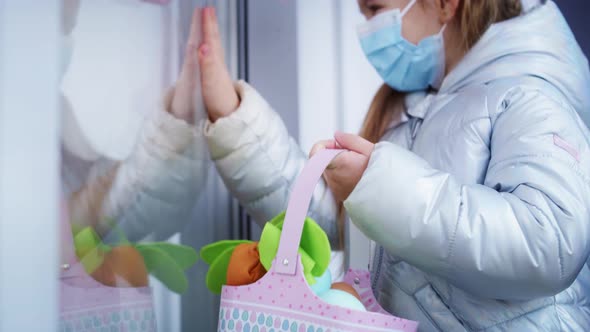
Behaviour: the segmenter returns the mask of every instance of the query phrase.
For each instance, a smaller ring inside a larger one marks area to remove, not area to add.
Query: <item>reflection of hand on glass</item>
[[[187,56],[174,89],[170,89],[159,109],[146,115],[127,154],[113,153],[91,137],[80,123],[80,110],[64,96],[64,108],[62,180],[65,193],[69,196],[69,208],[72,223],[85,226],[94,226],[103,236],[110,232],[110,226],[103,221],[114,219],[131,240],[138,240],[149,234],[155,234],[162,239],[182,229],[184,223],[189,220],[190,213],[205,179],[207,151],[202,138],[202,122],[196,121],[194,115],[200,104],[195,100],[199,93],[198,68],[194,57]],[[75,25],[79,4],[78,0],[64,0],[64,37],[68,36]],[[91,123],[90,129],[108,135],[110,128],[95,128],[102,125]],[[190,39],[196,41],[198,37],[197,30],[193,28]],[[105,119],[104,123],[117,123],[118,119]],[[121,113],[135,110],[121,109]],[[89,96],[93,92],[86,90]]]
[[[194,123],[194,119],[195,109],[194,111],[196,93],[200,93],[199,88],[199,69],[197,60],[196,49],[200,39],[200,30],[198,25],[199,21],[197,16],[199,11],[195,9],[185,52],[184,61],[180,74],[175,87],[172,93],[171,107],[169,108],[169,112],[178,118],[186,121],[190,123]]]

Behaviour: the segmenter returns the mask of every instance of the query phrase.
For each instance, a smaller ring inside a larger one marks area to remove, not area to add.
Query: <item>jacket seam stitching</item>
[[[563,253],[562,248],[561,239],[555,225],[551,222],[551,218],[541,209],[537,206],[521,199],[519,198],[522,202],[528,205],[536,210],[546,218],[551,226],[550,226],[553,230],[555,236],[557,240],[557,245],[558,255],[559,261],[558,261],[560,268],[560,273],[559,278],[561,281],[564,277],[565,273],[565,268],[563,264]]]
[[[452,308],[451,306],[446,303],[440,295],[439,291],[435,288],[433,284],[429,281],[424,285],[420,287],[411,293],[405,290],[396,280],[392,280],[396,287],[397,287],[403,292],[407,294],[412,296],[416,304],[421,310],[422,312],[428,319],[439,331],[443,331],[439,324],[435,322],[431,316],[429,311],[423,306],[421,302],[416,295],[421,291],[428,288],[435,294],[440,302],[448,311],[457,322],[466,330],[473,330],[470,326],[466,326],[462,320]]]
[[[526,312],[523,313],[517,316],[507,320],[496,323],[478,330],[476,331],[486,331],[488,330],[507,323],[514,321],[523,317],[528,316],[533,313],[552,307],[558,308],[556,307],[561,306],[559,307],[567,306],[574,307],[578,308],[580,306],[573,304],[556,303],[556,298],[557,297],[553,296],[553,303],[545,305],[533,310]],[[557,316],[560,317],[560,315]]]
[[[436,136],[440,138],[440,139],[447,138],[452,138],[459,134],[467,132],[469,126],[477,122],[489,122],[491,121],[489,116],[481,116],[476,118],[468,120],[462,123],[458,126],[453,129],[439,135]],[[424,124],[427,124],[431,122],[425,122],[428,120],[425,120]],[[476,132],[477,134],[481,134],[481,132],[477,131]],[[478,137],[480,136],[482,135],[478,135]]]
[[[557,308],[557,303],[555,295],[553,298],[553,306],[555,313],[556,314],[558,323],[561,331],[563,331],[564,330],[563,325],[562,317]]]
[[[182,158],[184,151],[176,151],[167,148],[159,144],[155,144],[155,139],[144,126],[140,135],[140,139],[144,144],[139,143],[139,148],[128,158],[121,162],[116,163],[117,170],[108,192],[103,203],[99,218],[102,219],[105,212],[112,212],[112,216],[106,216],[109,218],[122,219],[131,214],[120,202],[114,202],[111,206],[112,211],[107,211],[105,208],[112,199],[112,190],[120,179],[121,173],[118,171],[126,164],[141,164],[139,159],[142,152],[150,157],[161,161],[173,159],[176,157]],[[140,179],[145,179],[144,168],[137,168],[129,166],[134,176],[131,181],[127,184],[123,190],[129,192],[128,202],[133,202],[132,206],[137,206],[137,203],[145,192],[147,184]],[[144,143],[151,143],[163,150],[172,151],[176,155],[162,158],[150,148],[150,144]],[[160,130],[160,125],[152,124],[155,126]],[[149,235],[153,230],[147,232]]]
[[[123,190],[129,193],[128,202],[132,202],[129,208],[125,208],[125,204],[117,203],[111,203],[112,215],[104,215],[110,211],[105,211],[105,205],[112,201],[112,190],[116,182],[120,175],[119,170],[124,164],[130,162],[135,164],[139,163],[138,158],[139,154],[135,154],[122,162],[116,164],[118,168],[106,198],[100,213],[101,220],[105,218],[120,220],[121,222],[119,226],[126,224],[132,227],[141,229],[138,233],[144,233],[139,237],[144,237],[148,235],[169,233],[165,227],[157,227],[146,230],[145,224],[150,221],[138,216],[142,215],[138,210],[139,203],[145,196],[150,197],[158,201],[162,204],[170,203],[161,198],[149,193],[147,182],[140,180],[145,178],[145,173],[142,168],[133,168],[134,177]],[[190,142],[188,146],[184,147],[182,151],[176,152],[176,154],[167,158],[162,158],[151,153],[147,147],[141,147],[146,154],[161,161],[171,160],[175,161],[187,158],[185,155],[190,148]],[[137,216],[129,222],[128,216]],[[146,138],[149,142],[151,138]]]
[[[510,99],[518,90],[524,93],[531,92],[537,92],[543,96],[551,100],[557,104],[571,110],[571,106],[562,99],[558,97],[545,93],[541,86],[535,85],[525,84],[523,85],[510,87],[498,98],[500,106],[504,101],[509,102],[507,106],[501,110],[498,110],[496,105],[496,111],[494,115],[490,114],[491,126],[491,132],[492,134],[495,130],[496,123],[499,117],[509,111],[510,105]],[[569,165],[574,171],[586,184],[590,184],[590,177],[580,170],[572,165]],[[553,154],[549,153],[550,154],[543,154],[525,155],[523,156],[538,157],[553,157]],[[493,163],[488,169],[495,167],[498,163],[506,161],[507,159]],[[489,103],[486,95],[486,106],[489,111]]]
[[[429,311],[424,308],[424,307],[414,296],[414,299],[416,303],[420,309],[424,314],[432,325],[439,331],[443,331],[441,327],[435,322],[431,316]]]
[[[528,157],[533,158],[545,158],[566,163],[566,164],[585,184],[590,185],[590,177],[585,173],[580,170],[580,167],[578,167],[579,163],[575,162],[576,163],[568,163],[564,160],[560,158],[555,157],[553,153],[543,153],[539,154],[524,154],[516,156],[518,158]],[[506,158],[495,162],[488,167],[488,171],[486,173],[491,169],[498,166],[499,164],[508,162],[516,157],[512,157],[510,158]]]
[[[412,295],[412,297],[417,305],[420,309],[424,315],[430,322],[438,331],[443,331],[441,327],[435,322],[431,316],[429,311],[423,306],[416,296],[417,293],[426,288],[429,287],[434,291],[430,283],[428,283],[416,290]],[[403,290],[395,280],[394,282],[398,288],[403,291]]]
[[[542,153],[544,154],[540,154],[536,153],[538,154],[521,154],[514,156],[502,159],[503,160],[496,161],[488,167],[488,170],[498,166],[500,164],[508,162],[513,159],[518,158],[530,157],[531,158],[537,158],[552,157],[552,154]]]
[[[246,127],[248,131],[252,132],[252,133],[256,139],[256,142],[259,149],[264,155],[274,169],[278,170],[279,177],[286,185],[286,190],[289,195],[291,191],[291,182],[279,171],[281,170],[270,156],[267,149],[260,147],[261,139],[262,135],[260,135],[252,129],[251,124],[244,120],[245,119],[239,118],[240,122]],[[279,190],[280,190],[280,186],[273,190],[263,193],[252,199],[244,202],[244,204],[250,204],[270,195]],[[270,110],[271,117],[277,116],[274,111]],[[259,113],[256,119],[257,121],[260,114]]]
[[[477,118],[473,120],[463,124],[459,129],[462,133],[468,133],[468,126],[469,126],[477,122],[480,122],[485,121],[485,122],[490,124],[490,128],[492,128],[491,122],[491,118],[489,116],[487,117],[483,117],[483,116]],[[484,139],[485,139],[483,133],[477,130],[473,131],[477,134],[477,138]],[[489,142],[485,144],[489,152],[490,149],[489,144],[490,146],[491,139],[491,135],[490,133],[490,137],[488,137]],[[450,136],[453,135],[452,133]],[[490,132],[491,133],[491,129]]]
[[[526,312],[523,313],[517,316],[507,320],[500,322],[494,324],[483,328],[477,331],[486,331],[501,325],[504,325],[510,322],[514,321],[523,317],[529,316],[534,313],[548,308],[554,306],[554,302],[540,307],[536,309]]]
[[[428,280],[430,286],[433,291],[438,297],[442,304],[448,309],[451,314],[460,324],[466,330],[473,331],[474,329],[462,316],[451,304],[452,303],[451,296],[452,291],[454,287],[449,287],[449,296],[448,301],[440,294],[442,293],[435,285],[435,284]]]
[[[453,266],[452,260],[454,252],[454,249],[456,238],[457,233],[460,221],[464,212],[464,208],[463,193],[464,186],[462,185],[460,189],[459,197],[460,201],[460,203],[458,209],[458,215],[452,235],[449,244],[448,253],[447,251],[449,269],[450,271],[450,267]]]

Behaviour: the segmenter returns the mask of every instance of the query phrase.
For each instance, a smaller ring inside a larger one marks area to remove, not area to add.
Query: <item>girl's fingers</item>
[[[239,104],[239,100],[230,75],[224,63],[217,59],[212,48],[207,44],[203,44],[199,50],[199,56],[201,79],[201,85],[203,100],[211,121],[215,122],[218,118],[223,117],[228,115],[238,108]]]
[[[184,61],[181,69],[178,85],[191,85],[186,87],[188,89],[194,88],[197,77],[199,59],[198,54],[198,50],[201,38],[200,13],[201,10],[197,8],[193,13],[189,35],[187,41],[184,58]]]
[[[193,13],[189,35],[188,40],[188,45],[193,45],[198,46],[201,40],[201,24],[200,20],[202,9],[198,8],[196,8]]]
[[[334,140],[323,140],[314,144],[309,154],[309,159],[319,151],[323,149],[335,149],[337,148],[336,143]]]
[[[215,11],[214,7],[205,7],[202,12],[203,40],[198,50],[198,56],[200,65],[202,81],[203,86],[210,85],[216,81],[223,81],[224,84],[231,80],[225,66],[218,28],[215,18]]]
[[[205,7],[206,8],[203,8],[201,14],[202,12],[201,18],[203,33],[203,41],[209,43],[214,39],[213,32],[213,24],[211,16],[209,13],[212,9],[212,7]]]
[[[222,55],[223,50],[222,50],[220,34],[216,14],[214,7],[206,7],[202,10],[203,30],[203,41],[211,46]]]
[[[335,140],[342,148],[359,153],[368,157],[372,152],[374,148],[374,144],[357,135],[339,132],[335,132]]]
[[[198,65],[199,61],[198,52],[198,47],[201,37],[200,14],[200,10],[196,9],[193,14],[185,51],[184,59],[179,77],[176,83],[172,100],[170,105],[172,114],[179,118],[183,119],[190,123],[193,123],[193,101],[194,91],[198,85],[197,83],[199,79],[198,74]]]

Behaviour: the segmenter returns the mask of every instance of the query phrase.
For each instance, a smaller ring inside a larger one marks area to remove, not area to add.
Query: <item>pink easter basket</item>
[[[367,271],[349,270],[345,277],[345,281],[355,288],[367,310],[365,312],[328,304],[315,295],[305,280],[298,250],[305,218],[314,188],[328,163],[343,150],[322,150],[312,157],[295,182],[287,210],[278,250],[271,268],[262,279],[253,284],[241,286],[223,286],[222,290],[218,331],[261,332],[281,331],[298,332],[335,332],[339,331],[358,332],[387,331],[416,332],[419,323],[393,316],[386,312],[378,303],[370,286],[370,276]]]
[[[87,331],[156,331],[155,311],[154,313],[152,292],[150,287],[131,288],[118,288],[106,286],[96,281],[87,273],[75,254],[73,240],[67,216],[64,212],[61,221],[62,267],[59,281],[60,301],[60,316],[58,332]]]

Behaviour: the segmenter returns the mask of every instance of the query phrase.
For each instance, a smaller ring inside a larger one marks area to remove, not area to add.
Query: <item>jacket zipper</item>
[[[376,294],[377,283],[380,277],[383,261],[384,249],[382,245],[379,245],[379,250],[377,263],[374,269],[374,273],[372,273],[372,284],[371,286],[374,294]],[[415,139],[421,127],[423,120],[417,118],[413,118],[413,123],[412,121],[410,129],[411,141],[409,145],[409,150],[412,152]]]
[[[377,263],[374,270],[372,284],[372,289],[374,294],[376,294],[377,283],[380,277],[382,265],[383,255],[383,246],[379,245],[379,251],[377,261]]]

